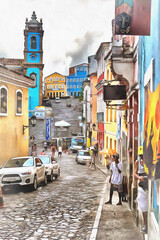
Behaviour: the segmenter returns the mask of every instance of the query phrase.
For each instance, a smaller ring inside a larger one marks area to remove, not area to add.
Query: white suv
[[[25,157],[18,157],[9,159],[2,169],[0,169],[0,183],[2,187],[7,186],[16,185],[20,185],[31,186],[33,190],[37,189],[39,183],[43,183],[45,186],[47,183],[47,177],[45,165],[43,163],[38,157],[27,156]]]

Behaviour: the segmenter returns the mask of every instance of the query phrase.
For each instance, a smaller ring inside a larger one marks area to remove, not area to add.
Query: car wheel
[[[47,185],[47,175],[46,173],[44,179],[43,184],[44,186]]]
[[[49,177],[50,182],[53,182],[53,172],[51,172],[50,179]]]
[[[37,178],[35,174],[33,183],[32,187],[33,191],[36,191],[38,187]]]

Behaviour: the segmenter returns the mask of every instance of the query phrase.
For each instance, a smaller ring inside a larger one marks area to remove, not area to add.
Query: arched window
[[[35,73],[31,73],[30,76],[34,81],[33,80],[32,86],[36,86],[37,82],[37,75]]]
[[[21,90],[17,90],[16,93],[16,115],[22,115],[22,95],[23,97],[22,92]]]
[[[8,90],[5,86],[1,86],[0,89],[0,115],[5,116],[7,116],[8,110]]]
[[[35,36],[32,36],[31,39],[31,49],[36,49],[37,47],[37,40]]]

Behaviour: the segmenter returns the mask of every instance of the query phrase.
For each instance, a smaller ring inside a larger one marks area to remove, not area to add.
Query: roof
[[[49,77],[54,74],[57,74],[61,76],[66,77],[66,76],[62,74],[57,72],[53,72],[53,73],[45,77],[45,78]]]
[[[100,53],[102,48],[104,47],[105,48],[109,48],[109,47],[111,43],[112,42],[102,42],[99,47],[95,55],[95,59],[97,59]]]

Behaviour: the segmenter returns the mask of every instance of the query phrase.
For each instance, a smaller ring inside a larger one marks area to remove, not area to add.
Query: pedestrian
[[[47,142],[45,140],[44,144],[44,148],[46,152],[47,150]]]
[[[96,162],[95,164],[96,158],[96,154],[94,150],[92,150],[91,158],[91,162],[90,167],[91,169],[93,165],[94,167],[95,171],[96,169]]]
[[[60,144],[58,147],[58,157],[61,157],[62,155],[62,146]]]
[[[54,158],[55,154],[56,149],[54,145],[51,146],[52,155]]]
[[[144,233],[147,233],[147,224],[148,206],[148,178],[146,173],[144,169],[143,154],[143,146],[140,146],[138,150],[138,158],[135,162],[134,167],[134,174],[135,178],[139,180],[138,189],[138,195],[137,199],[138,205],[138,210],[142,212],[143,216],[144,226],[143,226],[141,231]]]
[[[108,202],[105,202],[105,204],[112,204],[113,191],[117,191],[119,196],[119,203],[118,201],[117,205],[122,205],[121,197],[123,190],[122,182],[123,178],[123,174],[122,172],[123,170],[123,166],[122,162],[119,162],[119,154],[117,153],[116,152],[113,156],[114,162],[112,162],[110,167],[111,173],[111,175],[109,179],[109,183],[111,183],[110,190],[110,197]]]
[[[44,148],[41,152],[41,155],[45,155],[45,153]]]
[[[38,145],[34,144],[32,152],[32,156],[36,156],[37,154],[37,146]]]

